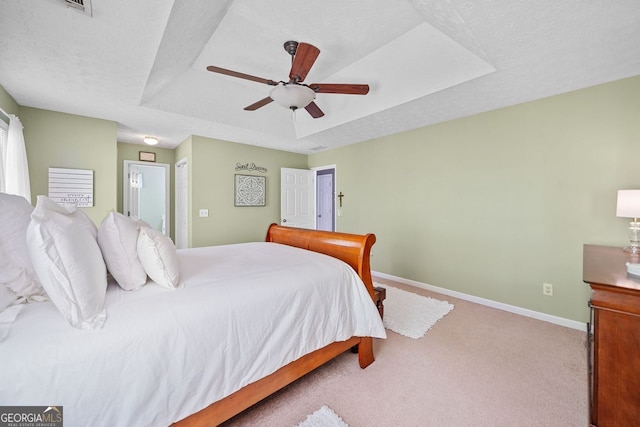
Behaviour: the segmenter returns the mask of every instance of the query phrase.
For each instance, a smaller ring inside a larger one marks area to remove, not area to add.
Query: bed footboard
[[[350,265],[361,278],[374,302],[376,301],[370,269],[370,257],[371,249],[376,240],[376,236],[372,234],[361,235],[345,233],[303,229],[282,226],[275,224],[271,224],[267,232],[266,241],[289,245],[325,254],[341,260]]]
[[[373,341],[371,337],[353,337],[348,340],[334,343],[301,357],[268,376],[251,384],[174,424],[176,426],[215,426],[227,420],[339,355],[352,348],[357,346],[358,352],[359,364],[363,369],[374,361],[373,348]],[[293,228],[273,224],[269,227],[266,237],[266,241],[297,247],[325,254],[339,259],[350,265],[357,273],[364,283],[374,303],[376,300],[370,270],[370,251],[377,238],[372,234],[360,235]]]

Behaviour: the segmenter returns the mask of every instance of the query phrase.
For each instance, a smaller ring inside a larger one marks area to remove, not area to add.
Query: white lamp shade
[[[158,144],[158,139],[154,137],[153,137],[148,136],[144,137],[144,142],[149,145],[154,145]]]
[[[619,190],[617,198],[617,209],[616,214],[618,217],[635,218],[640,218],[640,190]]]
[[[291,108],[295,109],[299,108],[303,108],[310,104],[315,98],[315,92],[306,86],[294,84],[283,85],[281,84],[272,89],[270,96],[275,102],[287,108]]]

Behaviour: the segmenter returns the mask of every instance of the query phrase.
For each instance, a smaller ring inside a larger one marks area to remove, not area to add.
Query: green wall
[[[18,115],[19,113],[19,106],[10,94],[8,94],[4,88],[0,84],[0,106],[7,114],[11,114]]]
[[[627,241],[628,220],[615,217],[616,193],[618,189],[640,188],[640,119],[640,76],[357,144],[309,156],[309,167],[337,164],[338,187],[345,195],[338,227],[341,231],[375,233],[378,239],[373,251],[372,268],[377,271],[529,309],[580,321],[588,321],[588,287],[582,281],[582,247],[584,243],[624,246]],[[554,284],[554,297],[542,296],[542,282]]]
[[[19,110],[19,116],[24,127],[24,135],[29,167],[31,185],[32,201],[35,206],[37,194],[48,195],[48,167],[89,169],[94,171],[94,208],[82,208],[96,224],[99,224],[108,212],[116,208],[117,197],[116,178],[117,167],[116,122],[21,106]]]
[[[269,224],[280,220],[280,167],[299,168],[307,168],[307,156],[299,154],[269,149],[196,136],[192,136],[177,148],[176,161],[187,156],[189,165],[189,198],[191,207],[190,218],[190,246],[194,247],[263,240]],[[235,173],[266,176],[266,207],[234,207],[234,177]],[[268,173],[248,172],[235,172],[236,163],[254,163],[259,166],[267,168]],[[209,209],[209,218],[199,218],[199,209]]]
[[[109,210],[122,207],[122,160],[136,160],[140,150],[157,152],[157,162],[173,164],[184,157],[189,161],[190,247],[262,240],[269,222],[279,222],[280,167],[302,168],[336,164],[338,189],[345,195],[338,223],[339,231],[376,233],[378,240],[374,247],[373,270],[529,309],[580,321],[588,321],[588,287],[582,283],[582,244],[587,243],[623,246],[627,241],[627,219],[615,217],[616,190],[640,187],[640,170],[635,163],[640,154],[640,77],[627,79],[307,156],[195,136],[189,137],[175,150],[116,143],[116,126],[114,122],[19,106],[0,86],[0,108],[19,116],[24,124],[33,195],[47,193],[47,171],[49,166],[91,169],[95,171],[95,207],[86,210],[97,224]],[[235,164],[251,162],[267,168],[267,207],[237,208],[233,205]],[[554,284],[554,297],[542,296],[542,282]],[[198,217],[199,208],[209,208],[209,218]],[[172,167],[172,215],[173,211],[173,171]]]

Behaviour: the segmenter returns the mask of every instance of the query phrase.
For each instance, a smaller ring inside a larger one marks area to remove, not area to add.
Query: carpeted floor
[[[374,345],[376,361],[365,370],[359,368],[356,355],[347,352],[224,424],[228,427],[255,426],[295,426],[323,405],[330,406],[350,427],[427,426],[447,427],[474,426],[516,426],[583,427],[588,425],[588,390],[586,333],[423,290],[395,284],[397,287],[450,302],[456,307],[430,329],[423,338],[413,340],[388,330],[388,340],[375,340]]]

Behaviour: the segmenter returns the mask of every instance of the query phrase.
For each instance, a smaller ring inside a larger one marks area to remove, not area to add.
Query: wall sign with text
[[[81,169],[49,168],[49,198],[59,204],[64,206],[87,207],[94,207],[93,199],[94,195],[94,171]]]
[[[254,163],[236,163],[235,171],[252,171],[264,173],[267,173],[268,171],[266,167],[259,166]]]

